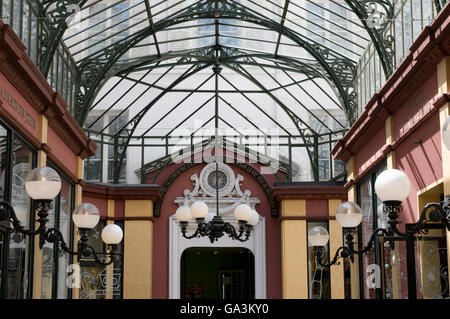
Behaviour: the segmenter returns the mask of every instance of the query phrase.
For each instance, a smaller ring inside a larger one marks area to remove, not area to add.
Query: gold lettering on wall
[[[23,106],[16,101],[16,100],[4,87],[0,86],[0,98],[6,102],[15,112],[18,115],[33,129],[37,128],[36,127],[36,122],[30,114],[25,110]]]
[[[414,98],[410,105],[408,105],[408,112],[409,116],[408,119],[400,129],[400,137],[407,133],[410,130],[422,119],[434,108],[431,102],[425,104],[424,98],[424,94],[421,90]]]

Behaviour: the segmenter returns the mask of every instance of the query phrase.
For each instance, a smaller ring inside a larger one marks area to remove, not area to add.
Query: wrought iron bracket
[[[344,0],[347,4],[358,17],[369,35],[379,56],[387,80],[394,70],[394,37],[388,34],[387,31],[394,17],[394,8],[391,0]]]
[[[25,229],[18,219],[13,207],[7,202],[0,202],[0,222],[6,221],[13,225],[7,230],[11,232],[16,232],[33,237],[39,235],[39,247],[41,250],[46,242],[57,245],[58,250],[78,257],[78,262],[82,257],[89,258],[93,258],[99,264],[105,266],[114,262],[114,256],[121,256],[121,254],[111,252],[112,246],[107,247],[108,251],[107,253],[99,253],[95,251],[93,247],[88,244],[88,239],[91,233],[91,229],[79,229],[80,239],[77,251],[71,250],[66,243],[61,232],[56,228],[47,229],[46,225],[48,221],[48,212],[53,209],[53,200],[34,200],[33,203],[34,207],[33,211],[37,213],[39,226],[37,230]],[[109,260],[104,262],[98,255],[106,255]]]
[[[184,238],[189,239],[205,237],[209,238],[211,243],[213,243],[226,234],[228,234],[231,239],[240,241],[241,242],[246,242],[249,238],[253,227],[244,222],[239,221],[239,227],[237,231],[233,225],[229,223],[224,221],[221,216],[216,215],[211,221],[207,223],[204,219],[196,219],[197,224],[197,228],[193,234],[189,235],[187,233],[188,222],[179,222],[181,232]]]

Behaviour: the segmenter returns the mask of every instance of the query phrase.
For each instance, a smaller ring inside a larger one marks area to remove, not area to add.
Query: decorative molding
[[[391,114],[395,114],[399,109],[423,83],[423,79],[429,78],[436,70],[438,62],[445,56],[450,54],[450,6],[447,5],[436,19],[431,26],[425,28],[411,47],[408,55],[379,92],[373,96],[366,106],[365,110],[348,132],[340,141],[338,141],[332,151],[334,158],[347,162],[351,156],[357,153],[367,142],[367,138],[373,135],[384,123],[385,118]]]
[[[315,221],[332,220],[336,220],[336,217],[334,216],[283,216],[285,217],[280,217],[280,221],[289,220],[298,220]]]
[[[154,202],[161,200],[162,196],[162,192],[159,185],[117,185],[99,184],[87,183],[82,180],[81,185],[83,189],[83,195],[91,197],[112,200],[151,200]]]
[[[254,207],[261,202],[258,197],[251,197],[251,191],[249,190],[241,191],[240,184],[244,179],[244,177],[238,174],[236,177],[234,172],[231,167],[223,163],[219,163],[219,170],[225,173],[228,179],[226,186],[223,189],[219,190],[219,214],[223,217],[232,214],[234,210],[239,204],[246,203],[253,209],[257,209]],[[212,213],[216,210],[216,194],[214,190],[211,191],[212,187],[208,185],[208,176],[215,171],[215,167],[216,163],[210,163],[203,168],[199,178],[197,174],[191,175],[191,180],[194,181],[194,190],[185,189],[183,193],[184,197],[177,197],[174,202],[178,204],[179,206],[186,205],[190,206],[195,200],[200,200],[209,206]]]
[[[0,71],[11,83],[15,88],[30,104],[35,109],[38,114],[43,114],[47,117],[49,125],[56,131],[65,144],[73,150],[75,155],[80,155],[83,159],[95,154],[96,146],[86,135],[76,122],[71,115],[65,102],[60,95],[53,90],[25,52],[25,47],[10,26],[0,21]],[[16,125],[16,122],[10,123]],[[20,131],[19,127],[16,128]]]
[[[274,188],[272,193],[275,200],[279,202],[283,200],[298,199],[308,199],[312,200],[325,199],[336,199],[347,200],[348,194],[347,190],[344,188],[344,184],[342,183],[333,186],[325,185],[329,183],[323,183],[323,185],[319,182],[317,183],[306,183],[303,185],[298,185],[302,183],[290,183],[292,185],[286,185],[288,183],[276,184]]]
[[[246,163],[238,163],[236,162],[232,165],[242,169],[252,176],[259,184],[263,189],[269,202],[272,217],[277,217],[279,216],[277,203],[275,201],[272,196],[272,189],[263,176],[253,167]],[[189,169],[199,164],[190,163],[186,163],[175,170],[167,179],[161,187],[162,194],[162,199],[155,203],[154,214],[155,217],[160,217],[161,211],[162,202],[166,193],[175,180],[183,173]]]

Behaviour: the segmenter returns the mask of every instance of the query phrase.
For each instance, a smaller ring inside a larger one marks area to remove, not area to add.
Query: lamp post
[[[356,232],[356,227],[362,222],[362,213],[361,209],[357,204],[350,202],[344,202],[337,208],[336,215],[337,222],[342,226],[346,242],[346,245],[338,248],[332,260],[326,264],[322,263],[321,266],[329,266],[340,263],[337,261],[341,258],[350,258],[353,262],[354,254],[360,254],[365,253],[373,248],[376,238],[382,238],[393,247],[395,240],[401,239],[405,240],[421,232],[425,232],[430,223],[440,223],[450,230],[450,196],[446,195],[444,201],[437,203],[429,203],[423,208],[418,221],[408,226],[405,232],[401,232],[398,228],[399,223],[398,219],[402,209],[401,204],[404,199],[409,195],[410,189],[410,183],[408,177],[402,171],[395,169],[389,169],[382,172],[377,178],[375,184],[375,191],[377,195],[383,202],[383,209],[388,215],[388,225],[387,229],[381,228],[374,230],[368,242],[364,248],[360,250],[354,250],[354,235]],[[314,239],[314,234],[308,234],[308,240],[320,258],[323,250],[328,241],[318,241]],[[430,213],[426,213],[431,209]]]
[[[48,217],[49,213],[53,208],[53,199],[59,194],[61,187],[61,179],[57,172],[51,168],[47,167],[38,167],[29,172],[26,181],[25,186],[27,193],[33,200],[33,204],[34,212],[37,213],[39,226],[36,230],[28,229],[24,229],[16,215],[13,207],[7,202],[0,202],[0,221],[8,221],[12,227],[8,230],[18,232],[28,236],[35,236],[39,235],[39,246],[41,250],[46,242],[56,244],[59,248],[65,252],[78,257],[79,261],[81,257],[92,258],[99,264],[104,265],[110,265],[114,260],[114,256],[120,256],[120,254],[110,252],[114,246],[120,243],[123,237],[123,232],[121,228],[116,225],[107,225],[102,232],[102,238],[108,248],[108,253],[102,253],[96,252],[88,243],[89,236],[100,220],[100,214],[97,208],[93,204],[87,203],[83,203],[77,206],[72,215],[72,219],[80,234],[80,240],[77,245],[78,247],[77,251],[71,250],[67,245],[60,230],[56,228],[47,229],[46,225],[49,220]],[[111,259],[108,261],[102,261],[99,255],[105,255]]]

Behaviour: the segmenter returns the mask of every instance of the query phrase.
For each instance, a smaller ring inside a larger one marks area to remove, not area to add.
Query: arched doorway
[[[253,253],[249,250],[245,248],[231,247],[193,247],[185,250],[182,255],[181,259],[180,290],[180,297],[186,299],[255,299],[255,261]]]
[[[210,240],[206,237],[187,239],[183,237],[174,214],[168,217],[169,225],[169,298],[178,299],[183,297],[180,293],[180,287],[182,283],[181,271],[182,255],[187,249],[194,248],[209,248],[218,250],[221,249],[245,249],[251,252],[254,257],[254,269],[253,273],[254,281],[254,292],[253,297],[259,299],[263,299],[267,297],[266,254],[266,218],[262,215],[260,215],[259,223],[253,228],[252,234],[248,240],[244,242],[240,242],[233,240],[227,236],[223,236],[220,240],[211,244]],[[244,198],[253,209],[261,202],[260,198],[252,195],[250,190],[241,190],[241,183],[245,182],[245,178],[236,172],[225,164],[220,164],[224,167],[223,170],[227,175],[228,184],[223,190],[219,190],[219,206],[220,215],[225,222],[236,224],[236,222],[233,211],[235,206]],[[185,189],[182,193],[184,197],[178,196],[172,201],[178,205],[184,205],[188,200],[188,204],[195,198],[200,198],[209,208],[210,212],[216,212],[216,198],[209,196],[206,185],[208,181],[207,177],[209,165],[205,165],[201,170],[200,174],[198,173],[191,175],[190,180],[194,182],[190,189]],[[196,224],[193,220],[187,227],[188,234],[191,234],[196,226]]]

